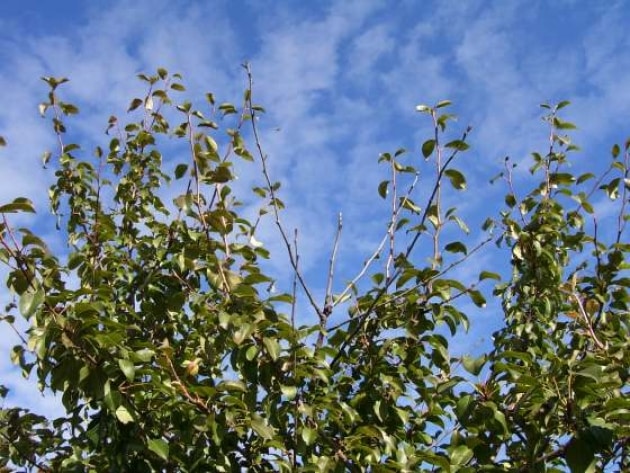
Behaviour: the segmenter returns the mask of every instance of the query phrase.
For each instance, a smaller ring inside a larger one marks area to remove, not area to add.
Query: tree
[[[0,466],[28,471],[333,471],[546,472],[627,471],[630,466],[629,331],[628,220],[630,141],[613,147],[610,167],[600,175],[573,175],[568,166],[576,148],[566,133],[575,127],[558,116],[567,102],[545,107],[550,149],[533,155],[531,192],[518,192],[509,159],[497,180],[506,184],[505,211],[484,223],[478,245],[471,249],[453,236],[470,231],[454,209],[444,209],[444,193],[464,191],[467,179],[454,165],[468,147],[469,128],[453,139],[448,101],[416,108],[432,122],[434,132],[421,146],[422,159],[403,150],[379,155],[389,175],[376,189],[391,209],[383,240],[350,282],[338,283],[334,274],[341,219],[330,259],[325,300],[318,303],[301,270],[298,235],[283,226],[279,185],[271,177],[257,124],[265,110],[255,102],[250,67],[245,65],[248,82],[241,108],[206,95],[205,112],[171,97],[184,89],[180,76],[159,68],[156,74],[138,76],[147,86],[146,96],[131,100],[129,122],[110,117],[108,145],[95,148],[95,159],[82,159],[80,145],[66,142],[68,121],[79,109],[60,99],[59,87],[66,79],[44,77],[51,91],[39,110],[50,116],[60,149],[44,158],[57,177],[50,191],[51,208],[68,242],[68,253],[54,255],[35,231],[13,228],[7,214],[35,211],[30,201],[21,197],[0,207],[0,259],[9,269],[7,287],[16,298],[2,316],[22,337],[11,353],[12,360],[43,389],[59,393],[67,414],[51,420],[14,406],[0,409]],[[465,299],[483,308],[486,279],[500,298],[506,325],[493,335],[493,348],[480,357],[449,355],[449,337],[469,325],[461,303]],[[288,293],[275,294],[267,290],[274,280],[263,271],[270,254],[255,238],[261,217],[274,219],[294,275]],[[493,240],[513,273],[507,281],[495,272],[479,270],[479,283],[466,285],[453,277],[454,270]],[[234,168],[241,161],[259,163],[264,185],[237,196]],[[602,231],[592,200],[603,191],[616,207],[613,227]],[[241,202],[251,203],[253,194],[261,204],[255,222],[245,219]],[[416,187],[419,166],[434,173],[421,195]],[[162,150],[176,146],[185,160],[165,163]],[[170,205],[160,192],[168,183],[179,192]],[[15,324],[17,316],[25,317],[29,328],[23,333]]]

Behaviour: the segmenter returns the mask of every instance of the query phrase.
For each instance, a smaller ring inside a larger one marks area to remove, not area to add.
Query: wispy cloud
[[[383,235],[388,204],[376,195],[376,188],[387,169],[375,163],[379,153],[406,146],[420,165],[419,147],[430,131],[423,119],[414,112],[414,105],[451,98],[461,119],[454,126],[458,133],[472,123],[471,150],[460,163],[469,175],[469,192],[448,197],[474,222],[501,205],[499,187],[489,187],[486,180],[500,170],[505,155],[523,162],[529,151],[545,147],[545,131],[538,119],[540,101],[569,99],[575,102],[568,116],[581,126],[576,138],[585,150],[582,166],[592,166],[587,156],[629,135],[630,87],[624,79],[630,72],[630,40],[626,32],[630,15],[623,1],[575,6],[568,2],[494,2],[472,1],[398,2],[396,7],[381,1],[274,2],[174,2],[141,0],[134,2],[113,2],[107,9],[86,3],[74,26],[67,18],[64,29],[30,29],[21,16],[2,21],[0,81],[0,132],[11,145],[0,152],[0,203],[22,194],[33,198],[43,210],[51,176],[40,169],[41,152],[56,147],[48,123],[37,116],[37,105],[46,91],[40,75],[63,75],[72,78],[63,93],[82,108],[81,118],[70,121],[78,140],[103,144],[107,116],[124,113],[130,98],[144,93],[143,86],[132,78],[139,72],[150,72],[161,66],[184,74],[191,99],[211,90],[224,100],[239,101],[245,82],[239,63],[251,60],[255,78],[254,99],[269,110],[259,121],[273,179],[284,182],[280,195],[289,208],[281,215],[288,231],[299,228],[303,267],[321,294],[338,211],[344,211],[344,231],[341,243],[339,281],[350,278]],[[267,219],[258,237],[281,259],[271,268],[283,277],[290,275],[273,222]],[[256,166],[239,167],[239,189],[261,183]],[[417,194],[426,193],[428,172],[423,172]],[[63,240],[52,243],[63,248]]]

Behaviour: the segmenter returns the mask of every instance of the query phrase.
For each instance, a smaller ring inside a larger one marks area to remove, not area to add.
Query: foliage
[[[7,286],[16,299],[2,318],[19,333],[22,342],[13,348],[10,358],[43,389],[59,393],[67,414],[50,420],[16,407],[0,409],[0,466],[43,471],[322,471],[551,472],[628,471],[630,434],[628,312],[627,237],[630,143],[613,147],[611,165],[603,174],[573,176],[568,166],[575,147],[564,133],[574,127],[557,116],[564,103],[548,108],[549,151],[533,155],[532,190],[519,198],[510,160],[500,178],[508,187],[505,212],[485,222],[476,247],[468,248],[456,235],[470,230],[453,209],[443,209],[444,193],[466,190],[466,176],[452,165],[468,148],[468,128],[457,138],[450,137],[450,101],[416,108],[430,119],[434,130],[422,145],[420,159],[401,150],[379,156],[389,175],[377,188],[391,209],[383,240],[349,283],[339,285],[334,276],[341,217],[330,260],[325,300],[318,304],[299,266],[298,238],[282,224],[279,185],[271,179],[257,124],[265,109],[254,103],[251,73],[246,65],[248,84],[241,107],[217,101],[208,93],[202,110],[172,97],[184,89],[179,75],[159,69],[154,76],[139,75],[147,87],[147,96],[131,100],[129,123],[110,117],[107,146],[95,148],[95,159],[83,159],[80,145],[66,142],[68,121],[79,109],[61,100],[57,88],[67,80],[45,77],[51,92],[39,110],[50,115],[59,144],[57,156],[45,155],[57,178],[50,190],[51,208],[68,243],[68,254],[53,254],[36,232],[11,226],[7,214],[35,211],[30,201],[21,197],[0,207],[0,258],[9,270]],[[447,349],[451,336],[468,327],[464,300],[482,308],[487,304],[479,284],[466,285],[453,277],[454,271],[494,239],[513,272],[509,279],[479,268],[479,281],[495,281],[494,295],[501,297],[506,326],[494,334],[492,350],[480,357],[452,357]],[[277,294],[267,290],[275,281],[263,271],[270,253],[255,239],[261,218],[273,218],[294,273],[290,292]],[[258,161],[264,184],[238,196],[234,170],[241,162]],[[617,227],[601,230],[593,201],[602,191],[615,207]],[[434,173],[425,196],[417,192],[418,169]],[[252,195],[261,203],[254,223],[244,218],[243,202],[252,204]],[[18,313],[29,323],[25,332],[15,321]],[[173,203],[162,201],[174,190]]]

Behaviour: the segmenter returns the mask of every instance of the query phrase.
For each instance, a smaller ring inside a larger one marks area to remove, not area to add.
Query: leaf
[[[282,385],[281,387],[281,391],[284,396],[286,396],[287,400],[291,401],[292,400],[296,397],[297,393],[297,387],[295,386],[290,386]]]
[[[7,143],[6,139],[2,136],[0,136],[0,147],[3,147],[7,145]]]
[[[603,366],[592,364],[574,374],[591,379],[599,383],[603,374]]]
[[[121,370],[129,382],[134,381],[135,373],[135,367],[134,363],[130,360],[122,359],[118,359],[118,363]]]
[[[435,146],[436,143],[434,139],[430,139],[426,141],[425,141],[422,146],[422,153],[425,159],[427,158],[433,153]]]
[[[454,149],[458,151],[464,151],[468,149],[470,147],[465,141],[461,140],[453,140],[445,145],[446,148]]]
[[[272,338],[266,337],[263,339],[263,343],[267,351],[267,352],[274,362],[278,357],[280,352],[280,346],[278,342]]]
[[[465,370],[474,376],[478,376],[480,372],[487,360],[486,356],[484,355],[477,358],[474,358],[468,355],[464,355],[462,358],[462,364]]]
[[[267,422],[264,418],[256,414],[252,414],[251,427],[258,435],[267,440],[269,440],[273,438],[275,431]]]
[[[453,253],[462,253],[465,255],[467,254],[467,250],[466,246],[462,243],[458,241],[456,242],[452,242],[446,245],[444,250]]]
[[[563,130],[572,129],[576,129],[577,127],[572,123],[561,120],[557,117],[554,117],[553,121],[553,125],[558,129]]]
[[[153,99],[151,95],[150,95],[145,98],[144,106],[145,110],[150,111],[152,111],[154,107]]]
[[[464,465],[468,463],[472,459],[473,455],[473,450],[465,445],[460,445],[454,449],[450,454],[451,462],[456,465]]]
[[[378,192],[380,196],[384,199],[385,199],[388,193],[388,190],[389,180],[384,180],[379,184],[378,188]]]
[[[415,204],[412,200],[407,197],[402,197],[401,196],[399,205],[403,208],[404,208],[413,212],[417,214],[420,214],[421,210],[421,208]]]
[[[116,417],[121,423],[126,424],[133,422],[133,418],[129,412],[125,407],[121,405],[116,409],[115,413]]]
[[[445,107],[451,105],[452,102],[449,100],[443,100],[439,102],[438,102],[435,107],[436,109]]]
[[[617,158],[619,156],[620,152],[620,147],[618,144],[614,144],[611,151],[613,158]]]
[[[447,169],[444,173],[449,179],[454,188],[458,190],[462,190],[466,189],[466,181],[464,175],[460,172],[454,169]]]
[[[35,312],[44,301],[45,297],[44,289],[40,288],[34,290],[31,288],[25,292],[20,296],[19,307],[20,311],[25,318],[28,318],[35,313]]]
[[[165,440],[161,439],[149,439],[147,443],[148,448],[157,455],[164,460],[168,460],[169,452],[169,445]]]
[[[217,386],[217,391],[231,391],[244,392],[248,391],[245,385],[242,381],[235,380],[230,380],[221,382]]]
[[[154,351],[148,348],[142,348],[144,349],[137,350],[134,354],[136,358],[139,362],[143,362],[147,363],[151,361],[155,353]]]
[[[33,204],[29,199],[23,198],[15,198],[11,203],[0,206],[0,213],[17,213],[22,212],[35,213],[35,210]]]
[[[458,225],[458,226],[464,233],[468,234],[470,233],[470,229],[469,228],[463,220],[459,217],[455,215],[448,216],[448,220],[453,221]]]
[[[262,242],[258,241],[254,236],[255,235],[251,235],[250,238],[249,242],[252,247],[255,248],[260,248],[264,246]]]
[[[316,429],[307,427],[304,427],[301,433],[301,436],[306,445],[308,446],[312,445],[315,441],[317,437],[317,433]]]
[[[595,452],[590,442],[588,442],[578,436],[576,436],[570,440],[566,452],[566,461],[572,473],[585,473],[595,471],[593,468],[595,461]]]
[[[184,176],[188,168],[188,165],[183,163],[176,166],[174,173],[176,179],[179,179]]]
[[[488,271],[482,271],[479,276],[479,281],[481,281],[487,279],[491,279],[495,280],[500,281],[501,279],[500,275],[496,273]]]
[[[236,345],[242,344],[245,340],[249,338],[254,331],[256,327],[252,324],[244,323],[239,328],[233,335],[233,340]]]
[[[127,112],[130,112],[136,109],[141,105],[143,104],[143,100],[138,98],[134,98],[131,103],[128,109],[127,108]]]
[[[469,295],[474,304],[478,307],[482,308],[486,306],[486,300],[480,291],[472,289],[469,291]]]

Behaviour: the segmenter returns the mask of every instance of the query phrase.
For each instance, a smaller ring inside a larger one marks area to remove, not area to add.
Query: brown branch
[[[358,316],[359,322],[354,329],[350,332],[342,343],[337,353],[330,363],[330,367],[334,368],[339,361],[343,352],[353,338],[358,334],[367,318],[381,298],[387,291],[391,285],[401,273],[400,267],[393,275],[391,280],[386,282],[364,313]],[[455,149],[445,162],[437,176],[436,180],[425,209],[420,220],[419,228],[423,228],[427,220],[429,210],[433,204],[437,194],[445,171],[458,154],[459,149]],[[405,258],[409,257],[422,234],[420,229],[409,244],[405,253]],[[461,140],[465,141],[471,129],[470,125],[463,134]]]
[[[329,316],[332,312],[334,306],[333,293],[333,288],[334,270],[338,248],[338,246],[343,226],[342,213],[340,212],[338,216],[338,222],[331,255],[329,262],[329,268],[326,289],[324,307],[324,315]]]
[[[388,240],[390,230],[395,227],[395,222],[398,215],[402,210],[404,208],[401,206],[397,208],[396,214],[392,216],[388,225],[387,230],[381,241],[374,252],[370,256],[363,264],[363,266],[359,272],[346,287],[333,303],[333,307],[342,301],[350,290],[357,284],[359,280],[363,277],[374,260],[379,256]],[[405,196],[409,198],[418,181],[419,175],[417,172]]]
[[[276,225],[280,233],[287,250],[291,265],[312,307],[316,312],[320,320],[325,317],[322,310],[317,304],[313,295],[309,289],[303,276],[299,270],[286,232],[280,220],[280,211],[275,191],[269,173],[267,165],[267,157],[263,150],[256,122],[257,117],[252,98],[253,94],[253,78],[250,64],[244,64],[248,79],[249,85],[249,96],[247,100],[247,104],[251,117],[252,130],[254,137],[257,151],[260,158],[263,174],[270,196]]]

